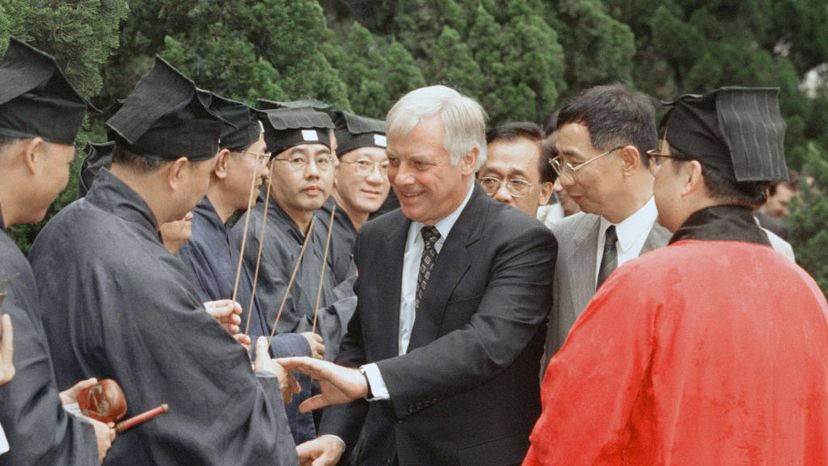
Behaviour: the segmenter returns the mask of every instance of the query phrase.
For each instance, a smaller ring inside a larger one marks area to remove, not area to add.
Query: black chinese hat
[[[82,162],[78,182],[78,198],[84,197],[91,187],[94,180],[101,168],[111,168],[115,142],[113,141],[99,144],[89,143],[85,147],[85,156]]]
[[[337,111],[334,115],[333,119],[336,126],[335,134],[337,142],[337,156],[339,157],[353,150],[365,147],[374,147],[385,149],[387,145],[383,121],[357,115],[343,111]]]
[[[53,57],[12,37],[7,50],[0,63],[0,135],[12,138],[26,138],[41,137],[49,142],[71,145],[80,129],[87,109],[96,110],[74,88],[69,82]]]
[[[265,113],[240,102],[213,94],[210,108],[219,116],[230,124],[223,127],[220,144],[220,148],[236,151],[244,150],[252,144],[256,142],[263,131],[263,125],[261,121],[265,117]]]
[[[205,160],[214,156],[219,150],[219,140],[224,124],[229,124],[210,109],[212,94],[197,89],[193,82],[161,58],[156,56],[154,68],[140,80],[121,108],[106,122],[107,127],[115,133],[117,145],[124,144],[127,151],[149,158],[164,160],[174,160],[182,156],[195,160]]]
[[[723,87],[702,95],[685,95],[666,105],[672,106],[661,122],[662,130],[669,144],[683,153],[715,169],[725,176],[738,182],[749,181],[769,181],[789,179],[784,154],[785,123],[780,113],[778,101],[778,88]]]
[[[328,114],[307,107],[305,108],[286,108],[266,111],[265,138],[268,151],[274,156],[292,147],[303,144],[321,144],[331,148],[330,137],[330,130],[334,128],[334,124]]]

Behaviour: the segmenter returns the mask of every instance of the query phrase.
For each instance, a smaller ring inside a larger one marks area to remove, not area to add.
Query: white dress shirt
[[[628,261],[637,258],[640,254],[644,244],[657,219],[658,214],[654,199],[652,197],[641,208],[621,222],[615,225],[616,232],[618,240],[616,244],[617,256],[617,268]],[[601,216],[600,221],[595,270],[595,277],[597,282],[606,236],[606,230],[613,224]]]
[[[3,429],[1,424],[0,427],[0,455],[1,455],[9,451],[9,445]]]
[[[406,355],[416,317],[415,301],[416,297],[417,281],[424,244],[420,231],[425,225],[419,222],[412,221],[409,228],[405,246],[401,285],[399,335],[398,334],[399,355]],[[473,183],[463,201],[454,211],[434,224],[440,234],[440,238],[435,245],[435,250],[439,253],[452,228],[469,201],[473,191]],[[386,385],[376,364],[371,363],[362,366],[368,380],[373,397],[369,401],[380,400],[386,400],[390,398]]]

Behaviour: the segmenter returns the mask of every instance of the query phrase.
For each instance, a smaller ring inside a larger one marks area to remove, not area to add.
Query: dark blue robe
[[[352,282],[337,286],[332,268],[333,259],[330,254],[323,266],[324,245],[328,229],[316,214],[314,229],[309,238],[309,243],[300,266],[277,328],[278,333],[298,333],[311,331],[313,327],[314,308],[321,276],[323,281],[316,332],[322,335],[326,350],[325,358],[331,360],[335,357],[342,336],[356,304]],[[260,263],[257,294],[269,333],[275,321],[278,309],[306,236],[287,214],[272,198],[269,203],[262,256]],[[249,212],[250,218],[244,260],[249,270],[254,270],[260,241],[261,226],[265,219],[264,202],[260,203]],[[245,219],[243,215],[232,229],[233,241],[237,248],[241,243]],[[294,399],[294,404],[312,396],[312,386],[306,378],[301,381],[302,393]],[[303,418],[309,428],[307,441],[316,435],[312,416],[308,415]]]
[[[329,229],[332,210],[336,206],[334,217],[332,242],[330,247],[331,265],[333,269],[335,283],[340,283],[356,275],[356,268],[353,255],[357,231],[347,214],[336,202],[332,195],[319,210],[317,218]]]
[[[321,276],[323,283],[316,330],[323,336],[326,347],[326,359],[331,360],[335,357],[349,320],[356,306],[356,297],[353,291],[354,274],[339,283],[334,272],[334,257],[331,250],[323,267],[323,259],[327,228],[321,212],[314,213],[315,225],[309,239],[309,243],[299,267],[295,282],[288,296],[277,330],[281,333],[310,331],[313,326],[314,307]],[[268,205],[267,222],[257,288],[257,296],[269,330],[275,321],[278,309],[306,236],[272,198]],[[244,261],[249,270],[254,270],[260,241],[259,237],[262,224],[265,218],[264,203],[260,202],[251,210]],[[241,243],[245,216],[236,223],[232,231],[233,242],[238,247]],[[324,266],[325,274],[321,273]]]
[[[209,199],[206,197],[193,209],[192,234],[188,242],[176,254],[191,270],[199,297],[203,302],[232,298],[240,251],[231,243],[229,230],[222,222]],[[303,336],[295,333],[285,333],[275,335],[270,351],[273,357],[310,356],[311,352],[309,344]],[[315,430],[309,416],[302,416],[298,411],[299,396],[285,407],[292,433],[297,444],[315,437]],[[243,332],[248,318],[252,287],[252,278],[249,268],[243,265],[236,298],[243,308],[242,323]],[[259,336],[269,336],[269,332],[260,308],[257,296],[254,300],[250,322],[249,335],[254,343]],[[308,380],[302,385],[309,385]]]

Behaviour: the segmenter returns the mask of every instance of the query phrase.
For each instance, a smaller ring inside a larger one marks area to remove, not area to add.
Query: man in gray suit
[[[671,233],[656,223],[657,213],[653,198],[653,177],[648,168],[646,151],[657,146],[657,134],[654,108],[648,97],[631,91],[621,85],[593,87],[580,94],[559,112],[555,144],[559,155],[551,161],[563,187],[583,211],[567,218],[551,227],[559,245],[553,287],[553,305],[551,310],[543,365],[563,344],[571,327],[600,285],[615,268],[647,251],[666,245]]]

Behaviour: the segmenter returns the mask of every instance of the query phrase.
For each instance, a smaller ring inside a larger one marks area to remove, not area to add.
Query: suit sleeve
[[[557,247],[555,239],[549,231],[538,223],[536,228],[529,228],[517,234],[501,239],[490,265],[491,269],[488,283],[477,309],[472,315],[468,324],[402,356],[381,361],[377,364],[389,390],[390,400],[396,415],[401,418],[426,408],[443,398],[467,391],[491,379],[510,366],[523,351],[544,323],[551,304],[551,286]]]
[[[546,464],[605,464],[618,456],[631,434],[626,427],[635,401],[642,389],[654,347],[653,338],[657,305],[643,299],[648,294],[642,289],[640,276],[630,272],[636,268],[628,266],[617,272],[604,284],[576,323],[561,349],[551,360],[542,385],[542,413],[530,437],[531,445],[523,466]]]

